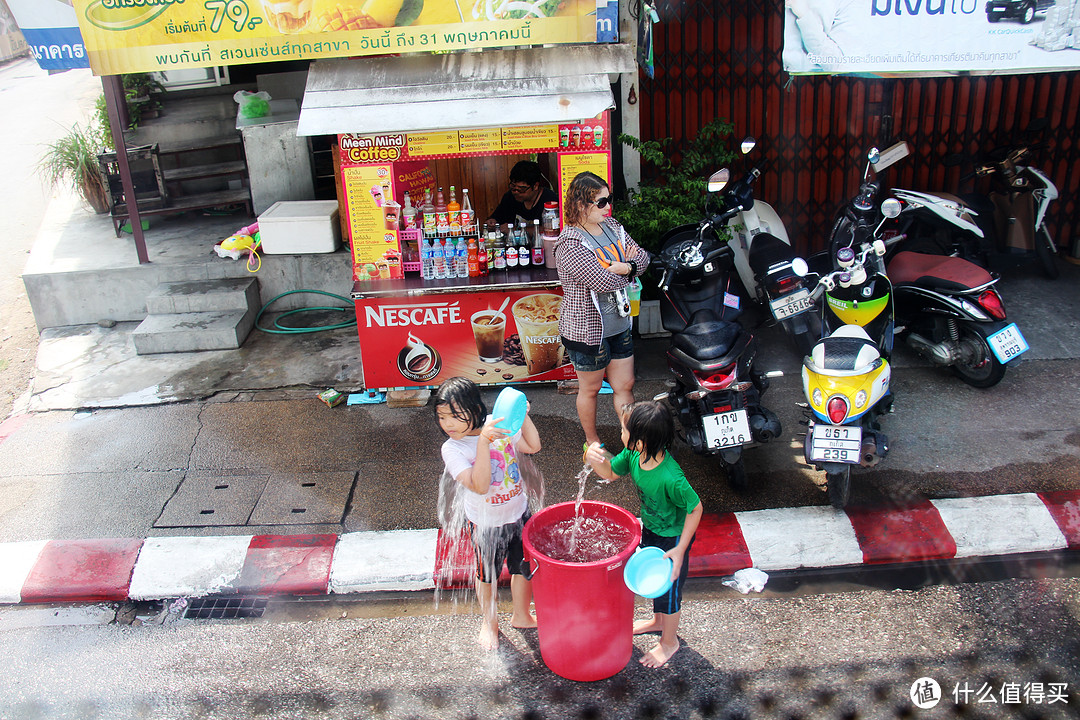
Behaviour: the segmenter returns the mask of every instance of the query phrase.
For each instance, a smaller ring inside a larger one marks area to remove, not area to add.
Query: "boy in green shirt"
[[[682,587],[688,573],[690,548],[704,509],[699,498],[668,451],[674,437],[673,419],[665,406],[655,401],[642,401],[625,407],[621,415],[623,450],[612,458],[601,443],[593,443],[586,452],[585,459],[597,474],[609,480],[629,474],[636,484],[641,502],[640,512],[643,526],[641,546],[658,546],[673,562],[672,585],[668,592],[653,600],[653,619],[634,622],[633,634],[661,632],[660,641],[640,661],[644,666],[657,668],[665,664],[680,647],[677,635],[681,608]]]

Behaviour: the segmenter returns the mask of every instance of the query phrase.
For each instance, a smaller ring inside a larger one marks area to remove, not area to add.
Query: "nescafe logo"
[[[397,359],[397,364],[399,371],[405,378],[417,382],[424,382],[436,377],[441,370],[441,358],[437,350],[410,334],[408,344],[400,350]]]

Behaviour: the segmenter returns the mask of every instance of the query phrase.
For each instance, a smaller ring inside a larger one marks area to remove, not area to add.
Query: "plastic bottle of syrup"
[[[494,268],[498,271],[507,271],[505,248],[503,240],[497,229],[490,232],[489,236],[494,248]],[[492,261],[489,258],[489,263]]]
[[[447,204],[448,220],[449,227],[452,234],[459,234],[462,230],[462,226],[460,216],[461,205],[457,202],[455,186],[450,186],[450,198]]]
[[[460,213],[460,222],[463,232],[471,232],[475,221],[475,216],[471,202],[468,189],[463,187],[463,198]]]
[[[537,267],[545,265],[544,250],[544,246],[542,234],[540,228],[540,219],[534,219],[530,240],[532,247],[532,264]]]
[[[518,251],[516,233],[513,223],[507,223],[506,228],[506,239],[505,243],[506,265],[507,269],[517,268],[518,264]]]
[[[431,236],[436,233],[437,225],[437,221],[435,207],[432,201],[431,188],[426,188],[423,202],[420,208],[420,212],[422,217],[422,228],[425,234]]]
[[[405,191],[404,196],[403,205],[401,213],[402,223],[402,229],[409,230],[416,228],[416,208],[412,205],[409,191]]]
[[[442,188],[438,188],[435,204],[436,222],[436,227],[437,231],[440,236],[445,236],[449,234],[449,227],[448,208]]]
[[[520,267],[528,267],[531,263],[531,246],[528,239],[527,225],[524,221],[520,221],[518,226],[517,235],[518,257],[518,263]]]
[[[487,244],[486,242],[480,241],[478,244],[478,268],[479,276],[483,277],[489,275],[489,258]]]

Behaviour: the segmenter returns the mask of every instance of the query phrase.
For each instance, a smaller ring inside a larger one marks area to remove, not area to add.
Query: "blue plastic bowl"
[[[497,423],[497,427],[507,431],[511,435],[517,433],[521,428],[527,413],[527,399],[524,393],[513,388],[507,386],[498,394],[491,413],[493,418],[503,418],[503,420]]]
[[[647,598],[653,598],[661,596],[669,590],[672,584],[671,577],[673,569],[673,560],[663,557],[664,551],[656,547],[649,546],[638,550],[630,558],[624,568],[624,581],[628,588],[637,595]]]

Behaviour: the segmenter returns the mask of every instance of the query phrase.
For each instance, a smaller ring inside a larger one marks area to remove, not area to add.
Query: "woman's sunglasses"
[[[610,195],[589,203],[596,206],[597,208],[602,209],[606,208],[611,202]]]

